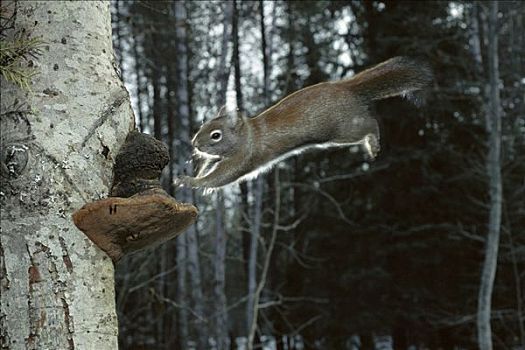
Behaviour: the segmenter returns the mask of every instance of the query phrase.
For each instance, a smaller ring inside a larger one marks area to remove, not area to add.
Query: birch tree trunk
[[[0,274],[1,286],[0,331],[1,347],[12,349],[116,349],[118,331],[115,307],[113,269],[112,261],[73,225],[71,214],[85,203],[107,195],[111,181],[113,160],[134,123],[128,95],[116,72],[112,46],[109,2],[4,1],[2,5],[15,15],[13,32],[22,30],[45,41],[41,54],[30,62],[37,72],[31,83],[32,92],[24,92],[2,79],[1,85],[1,153],[2,167],[0,204],[1,208]]]
[[[493,0],[490,4],[488,20],[488,48],[487,56],[489,72],[488,104],[486,112],[486,126],[489,137],[488,144],[487,173],[489,180],[490,209],[484,261],[482,270],[478,302],[477,326],[478,330],[478,345],[481,350],[492,350],[491,315],[491,303],[497,265],[501,223],[502,197],[501,158],[501,116],[499,86],[498,47],[497,19],[498,13],[498,2]]]

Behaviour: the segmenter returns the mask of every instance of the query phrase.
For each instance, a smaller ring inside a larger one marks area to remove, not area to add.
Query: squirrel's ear
[[[235,110],[228,113],[228,119],[227,117],[229,127],[233,128],[243,123],[245,118],[245,115],[240,112],[241,111]]]
[[[220,117],[226,114],[226,105],[223,105],[219,110],[216,115],[213,119],[219,118]]]

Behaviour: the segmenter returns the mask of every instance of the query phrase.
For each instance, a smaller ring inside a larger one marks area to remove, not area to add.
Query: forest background
[[[112,1],[113,42],[124,81],[130,93],[139,129],[169,144],[172,162],[163,176],[164,187],[178,199],[196,203],[200,211],[197,224],[178,238],[153,250],[126,257],[115,267],[120,349],[235,348],[250,340],[257,346],[281,349],[372,349],[384,343],[397,349],[418,348],[477,348],[482,275],[490,263],[497,264],[490,316],[494,347],[501,349],[525,349],[525,101],[525,1],[500,1],[492,14],[494,3],[455,1],[260,1]],[[176,176],[190,170],[191,138],[204,120],[211,118],[224,104],[253,116],[293,91],[315,83],[346,78],[371,65],[400,54],[426,59],[434,68],[435,80],[419,108],[400,98],[378,102],[375,108],[380,120],[382,153],[371,163],[359,147],[307,153],[281,163],[274,171],[249,183],[208,194],[177,190],[170,185]],[[501,209],[497,240],[491,240],[490,223],[498,202]],[[488,161],[496,148],[496,143],[502,146],[498,164]],[[499,169],[500,197],[491,192],[498,181],[495,170]],[[497,115],[501,129],[494,128],[490,116]],[[499,246],[499,256],[489,253]]]

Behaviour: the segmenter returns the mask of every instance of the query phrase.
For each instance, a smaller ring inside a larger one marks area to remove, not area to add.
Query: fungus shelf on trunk
[[[166,145],[149,135],[133,131],[128,136],[125,143],[116,158],[114,168],[114,178],[110,198],[95,201],[87,204],[73,214],[73,220],[76,226],[82,231],[100,248],[106,252],[114,262],[118,261],[123,255],[160,244],[173,238],[181,233],[194,222],[198,212],[194,205],[178,202],[161,188],[160,177],[162,170],[169,161],[168,151]]]

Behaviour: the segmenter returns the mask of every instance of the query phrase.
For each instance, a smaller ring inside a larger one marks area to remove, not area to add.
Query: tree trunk
[[[481,350],[489,350],[493,349],[491,329],[491,302],[497,266],[501,221],[502,199],[501,160],[501,122],[499,84],[498,49],[497,17],[498,11],[498,1],[491,1],[488,19],[488,49],[487,56],[489,71],[489,97],[487,109],[486,124],[489,137],[488,144],[487,173],[489,180],[490,210],[484,261],[482,271],[478,302],[477,324],[478,332],[478,345]]]
[[[204,300],[202,288],[202,279],[201,275],[197,234],[194,224],[186,233],[187,251],[188,260],[187,261],[187,266],[189,274],[191,286],[191,294],[193,302],[193,308],[197,317],[195,329],[196,329],[197,341],[197,349],[203,349],[207,348],[207,339],[208,335],[206,325],[203,321],[204,313]]]
[[[123,38],[121,30],[121,26],[124,21],[121,19],[122,15],[121,11],[122,11],[121,5],[118,0],[111,3],[114,7],[112,11],[112,21],[115,25],[113,31],[115,35],[115,40],[113,41],[116,47],[115,50],[118,61],[121,76],[124,77],[123,65],[124,47],[123,42]]]
[[[259,285],[257,285],[257,251],[259,238],[261,229],[262,213],[262,203],[264,188],[264,180],[263,176],[259,176],[255,182],[255,197],[253,221],[251,227],[251,239],[249,260],[248,289],[247,319],[248,323],[248,349],[253,349],[255,334],[257,328],[258,308],[258,304],[264,283],[266,282],[266,276],[268,268],[265,263],[265,269]],[[268,64],[264,10],[264,0],[259,0],[261,40],[261,47],[263,63],[263,92],[265,104],[267,107],[270,103],[269,92],[269,83]],[[271,249],[268,249],[266,259],[269,263]],[[278,217],[278,213],[276,211],[273,216]]]
[[[162,112],[162,99],[161,92],[162,88],[160,79],[161,73],[160,71],[161,67],[155,66],[152,69],[152,83],[151,81],[153,92],[153,107],[152,105],[153,113],[153,123],[154,137],[159,140],[162,140],[163,131]]]
[[[189,333],[188,324],[188,313],[187,308],[188,302],[186,280],[186,235],[184,234],[176,237],[176,255],[177,277],[176,301],[178,306],[177,329],[178,344],[180,349],[186,349],[188,346]]]
[[[280,193],[279,170],[277,167],[274,171],[275,194],[274,199],[274,214],[271,237],[267,247],[266,254],[264,258],[264,262],[262,268],[260,280],[254,293],[254,299],[253,303],[254,307],[253,312],[252,321],[249,326],[249,330],[247,344],[247,350],[254,350],[254,341],[256,333],[259,308],[259,302],[261,294],[265,286],[268,274],[273,251],[277,235],[280,215],[280,208],[281,204]]]
[[[228,320],[226,290],[226,271],[225,267],[226,251],[226,234],[224,224],[224,217],[225,213],[223,191],[219,189],[216,196],[215,247],[214,272],[215,284],[214,288],[215,300],[214,314],[216,315],[215,320],[215,328],[216,348],[219,350],[227,350],[230,346],[230,341],[228,333]],[[223,106],[226,102],[226,94],[230,72],[229,65],[226,67],[228,52],[228,45],[231,40],[231,31],[229,29],[232,18],[233,10],[233,2],[224,2],[223,34],[217,81],[219,84],[217,95],[217,106]]]
[[[139,123],[139,131],[144,132],[145,127],[146,123],[145,117],[142,109],[143,105],[142,98],[143,91],[142,82],[142,70],[140,61],[141,59],[138,52],[138,48],[139,44],[138,40],[138,30],[132,30],[135,34],[133,40],[132,48],[133,52],[134,67],[135,73],[135,80],[136,96],[137,100],[136,105],[136,111]],[[137,26],[134,20],[131,26]]]
[[[113,161],[128,132],[133,128],[133,117],[127,93],[114,68],[109,2],[66,2],[20,1],[15,3],[3,1],[2,5],[12,14],[15,8],[14,29],[5,34],[12,37],[14,31],[24,31],[44,41],[40,54],[28,63],[37,70],[31,82],[32,92],[24,92],[2,79],[1,90],[2,168],[0,204],[2,224],[0,250],[1,281],[0,336],[2,348],[19,349],[116,349],[118,329],[115,308],[113,265],[110,259],[73,225],[71,214],[85,203],[107,195],[111,182]]]
[[[236,97],[237,107],[241,112],[244,111],[242,90],[241,87],[241,79],[239,45],[239,12],[238,7],[239,5],[237,0],[233,0],[232,30],[233,44],[233,48],[232,61],[234,68],[234,73],[236,92]]]
[[[189,150],[191,145],[190,108],[188,81],[187,14],[184,1],[178,1],[174,3],[174,12],[177,25],[176,33],[177,69],[177,90],[178,114],[180,129],[181,148],[185,150],[177,153],[181,160],[190,158],[190,154]],[[204,317],[204,300],[202,288],[202,279],[201,275],[197,232],[193,224],[185,234],[186,238],[186,249],[187,259],[186,266],[189,274],[191,286],[191,294],[194,305],[193,308],[195,313],[198,318]],[[203,349],[207,347],[207,330],[204,324],[199,320],[195,328],[197,337],[197,349]],[[193,192],[189,189],[182,189],[181,198],[186,202],[193,202]],[[188,174],[191,175],[191,171],[190,167],[186,167]],[[183,160],[180,168],[184,167]]]
[[[255,314],[254,311],[257,305],[255,305],[256,301],[255,295],[257,287],[257,273],[258,243],[260,235],[261,222],[263,186],[264,184],[262,175],[256,179],[252,188],[255,198],[253,205],[253,209],[251,217],[250,230],[251,237],[250,238],[250,245],[248,261],[248,295],[246,315],[247,325],[248,338],[249,336]],[[249,350],[251,345],[249,342],[248,347]]]
[[[223,32],[221,48],[221,54],[219,58],[219,65],[218,69],[217,80],[219,84],[219,88],[217,92],[217,103],[218,107],[225,105],[226,101],[226,95],[227,91],[231,65],[226,66],[228,54],[228,48],[229,44],[232,40],[232,30],[229,28],[232,20],[233,12],[233,2],[225,2],[224,5]]]
[[[513,236],[514,234],[511,229],[512,226],[510,222],[510,218],[507,211],[505,209],[505,221],[507,222],[508,228],[507,232],[509,240],[510,257],[512,265],[516,294],[516,304],[517,318],[519,333],[519,340],[522,347],[525,347],[525,317],[524,306],[523,293],[525,293],[525,290],[522,285],[521,280],[518,254],[518,250],[515,244]]]
[[[215,331],[217,350],[225,350],[229,349],[228,322],[227,306],[226,291],[225,292],[226,284],[225,262],[226,254],[226,233],[224,229],[224,222],[223,218],[225,213],[224,202],[222,191],[217,192],[216,205],[216,235],[215,240],[216,248],[214,265],[215,281],[215,286],[214,290],[215,298],[215,306],[214,311],[216,316],[215,321],[216,328]]]
[[[152,79],[151,83],[153,92],[153,103],[152,107],[153,113],[153,125],[154,137],[159,140],[164,140],[164,132],[168,123],[166,118],[164,118],[164,105],[165,99],[164,92],[165,88],[162,77],[164,74],[164,66],[157,64],[152,67]],[[165,339],[164,334],[165,316],[159,312],[155,307],[148,309],[150,314],[149,319],[153,320],[156,335],[155,337],[157,345],[160,349]],[[167,245],[166,244],[157,248],[155,260],[151,263],[156,266],[156,270],[161,272],[166,270],[167,263],[166,259],[167,251]],[[160,295],[165,295],[165,275],[160,275],[155,282],[155,290]],[[157,33],[152,33],[153,43],[158,42]],[[162,183],[166,182],[161,179]]]
[[[177,237],[177,254],[176,258],[177,266],[177,294],[176,299],[179,307],[178,314],[178,329],[179,347],[183,349],[187,348],[189,338],[188,309],[190,308],[189,295],[187,288],[187,267],[188,263],[187,254],[187,234]],[[180,71],[185,69],[181,65],[187,57],[183,57],[185,50],[183,39],[185,41],[185,28],[176,31],[176,41],[177,63],[176,80],[177,113],[176,117],[179,121],[179,137],[184,136],[185,132],[181,129],[188,126],[189,111],[188,106],[187,81]],[[177,24],[180,26],[179,20],[185,15],[184,3],[182,5],[175,3],[173,9]],[[181,142],[185,140],[181,139],[178,151],[178,164],[179,172],[185,168],[183,147],[186,146]],[[187,190],[183,190],[182,197],[187,200],[188,194]],[[194,231],[193,226],[190,230]],[[178,50],[183,51],[181,54]]]
[[[238,20],[239,12],[237,6],[237,1],[233,0],[232,31],[232,64],[234,68],[234,81],[236,96],[236,102],[237,108],[241,113],[244,112],[243,103],[243,97],[241,83],[240,56],[239,47],[239,35]],[[248,266],[250,239],[251,235],[245,229],[250,225],[247,219],[248,205],[248,187],[246,182],[242,182],[239,186],[241,194],[239,211],[241,212],[240,224],[242,229],[242,254],[246,277],[248,274]]]
[[[248,260],[248,295],[246,315],[247,327],[248,349],[253,348],[253,336],[250,340],[252,325],[254,322],[256,304],[257,276],[258,243],[259,241],[262,215],[262,201],[264,184],[263,177],[259,176],[252,184],[252,189],[255,199],[254,197],[253,209],[251,214],[250,231],[250,242]],[[263,45],[263,62],[266,63],[265,45]],[[263,3],[259,2],[261,16],[263,12],[262,9]],[[263,43],[265,39],[263,26],[261,30],[263,34]],[[264,64],[265,68],[264,77],[266,81],[266,64]],[[261,18],[261,23],[264,23],[264,18]]]

